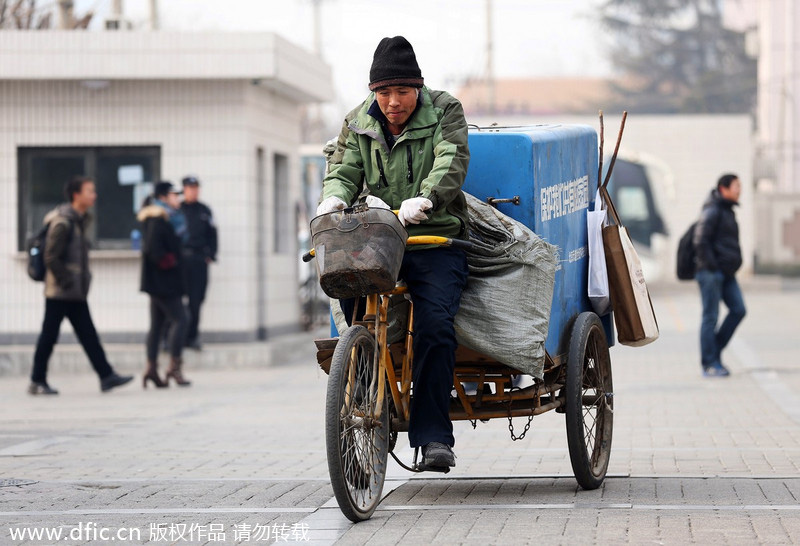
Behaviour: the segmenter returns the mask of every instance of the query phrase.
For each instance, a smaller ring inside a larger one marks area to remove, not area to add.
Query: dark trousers
[[[399,276],[407,283],[414,307],[413,344],[414,357],[412,367],[413,392],[409,428],[409,439],[411,447],[423,446],[431,442],[439,442],[454,447],[453,427],[449,415],[450,395],[453,387],[456,341],[454,326],[454,319],[459,307],[461,294],[466,284],[468,273],[466,256],[462,250],[448,248],[408,251],[404,256]],[[341,300],[340,304],[349,324],[352,317],[355,299]],[[363,314],[363,303],[358,307]]]
[[[170,355],[175,358],[180,358],[183,350],[188,320],[182,302],[182,298],[178,296],[167,298],[157,297],[150,295],[150,329],[147,336],[146,347],[148,361],[155,362],[158,356],[159,342],[162,330],[167,322],[167,339]]]
[[[198,330],[200,317],[200,310],[205,297],[208,283],[208,266],[203,255],[194,254],[186,257],[185,266],[186,279],[187,283],[188,301],[187,309],[189,316],[189,321],[186,336],[186,341],[193,341],[197,339],[199,334]]]
[[[102,380],[113,372],[100,341],[96,330],[86,301],[74,301],[50,299],[46,299],[45,312],[42,328],[35,351],[31,380],[35,382],[46,382],[48,363],[59,336],[61,323],[65,317],[70,321],[76,336],[81,344],[95,371]]]

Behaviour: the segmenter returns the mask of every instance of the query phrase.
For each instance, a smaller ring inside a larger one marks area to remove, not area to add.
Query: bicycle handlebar
[[[473,244],[469,241],[438,236],[411,236],[406,239],[406,246],[428,244],[435,245],[458,248],[465,250],[472,248]],[[310,262],[315,256],[315,251],[313,248],[302,256],[303,262]]]
[[[406,242],[406,246],[411,245],[432,244],[442,246],[450,246],[466,250],[472,248],[473,244],[469,241],[438,236],[410,236]]]

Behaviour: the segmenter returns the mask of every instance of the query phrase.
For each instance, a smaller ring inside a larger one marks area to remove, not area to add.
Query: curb
[[[186,349],[183,354],[185,369],[229,369],[277,366],[295,360],[299,357],[307,358],[313,362],[315,350],[313,339],[328,336],[328,328],[282,335],[266,341],[230,344],[204,344],[202,352]],[[48,366],[48,374],[84,373],[93,370],[80,344],[56,344]],[[108,359],[116,372],[141,373],[145,367],[145,343],[131,344],[109,344],[103,345]],[[0,377],[27,375],[31,372],[34,346],[17,346],[0,347]],[[164,351],[159,354],[160,367],[165,367],[169,357]]]

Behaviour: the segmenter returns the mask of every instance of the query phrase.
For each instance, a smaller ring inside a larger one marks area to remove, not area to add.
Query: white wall
[[[256,204],[256,148],[261,147],[264,151],[264,159],[267,184],[265,196],[265,211],[267,219],[266,245],[270,252],[267,257],[266,269],[267,279],[255,278],[255,264],[252,271],[253,295],[255,299],[255,283],[265,283],[267,296],[266,325],[268,329],[282,328],[287,324],[297,324],[300,317],[298,298],[298,257],[295,220],[295,204],[301,200],[300,185],[299,153],[301,136],[300,115],[296,105],[285,98],[259,86],[247,86],[245,98],[249,114],[246,122],[247,132],[247,179],[253,181],[248,190],[248,198]],[[273,212],[275,208],[274,154],[286,156],[289,161],[289,178],[291,182],[287,201],[276,206],[288,208],[288,217],[291,224],[289,232],[291,236],[288,251],[275,254]],[[248,239],[249,248],[255,248],[255,234]],[[254,217],[250,224],[256,226]]]

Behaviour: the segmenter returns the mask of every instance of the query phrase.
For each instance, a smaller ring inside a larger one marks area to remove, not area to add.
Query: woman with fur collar
[[[179,191],[169,182],[163,181],[156,184],[154,193],[139,212],[137,218],[142,224],[142,248],[141,291],[150,295],[150,329],[147,336],[147,368],[143,378],[143,388],[149,380],[158,388],[167,387],[171,377],[179,386],[191,385],[182,375],[182,353],[188,321],[182,302],[185,288],[182,259],[182,236],[186,229],[185,219],[179,209]],[[166,322],[169,327],[167,339],[170,353],[170,364],[164,381],[159,377],[157,360],[161,333]]]

